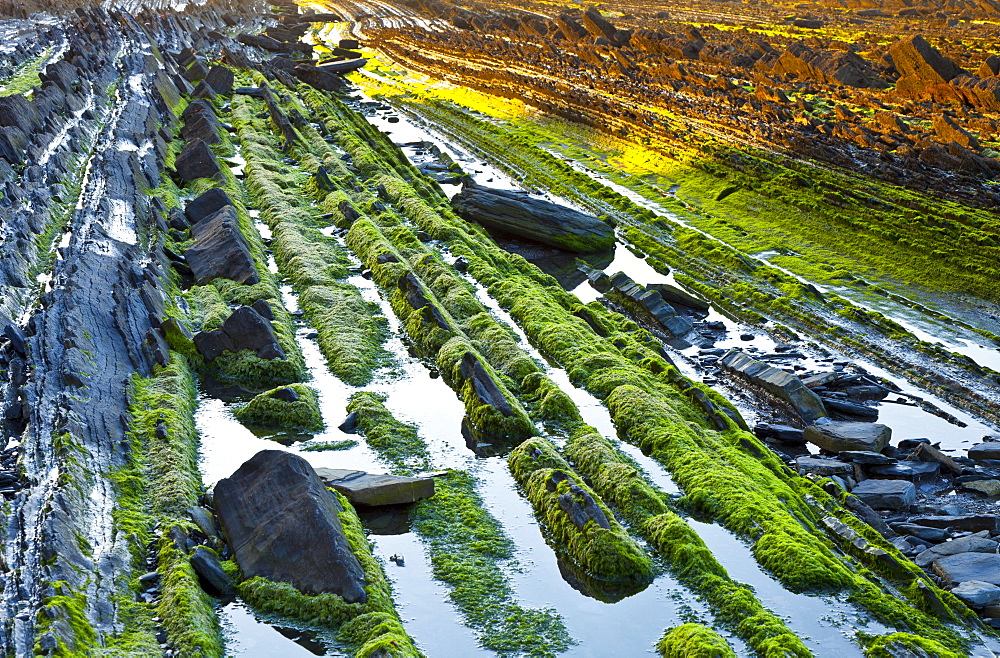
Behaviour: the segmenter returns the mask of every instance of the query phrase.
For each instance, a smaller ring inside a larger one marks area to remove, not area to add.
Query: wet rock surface
[[[572,251],[577,252],[596,252],[611,249],[615,242],[612,227],[597,218],[566,207],[541,200],[519,191],[498,190],[475,185],[467,186],[460,193],[452,198],[451,203],[457,213],[468,220],[477,222],[487,227]]]
[[[371,474],[361,471],[346,469],[317,468],[316,473],[325,484],[343,494],[354,505],[374,507],[409,504],[434,495],[434,479],[427,477],[409,477],[390,475]]]

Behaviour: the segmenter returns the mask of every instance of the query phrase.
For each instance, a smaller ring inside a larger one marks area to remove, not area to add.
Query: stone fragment
[[[979,607],[983,606],[1000,604],[1000,586],[986,582],[973,580],[963,582],[950,591],[951,593],[967,604]]]
[[[229,599],[234,597],[236,592],[234,584],[222,567],[218,557],[214,552],[203,546],[196,546],[192,552],[190,559],[190,564],[198,576],[201,586],[208,594],[220,598]]]
[[[185,251],[184,260],[193,272],[196,283],[205,284],[216,278],[224,278],[249,285],[254,285],[260,281],[249,246],[239,227],[238,217],[234,207],[226,206],[215,213],[201,220],[190,229],[195,240],[190,248]]]
[[[201,220],[214,214],[226,206],[235,206],[232,200],[224,189],[217,187],[210,189],[188,203],[185,208],[185,214],[188,220],[191,225],[198,224]]]
[[[476,222],[487,227],[574,252],[594,252],[610,250],[615,246],[614,230],[610,225],[593,216],[530,196],[527,192],[493,189],[477,185],[469,185],[451,199],[451,204],[456,213],[467,220]]]
[[[271,323],[249,307],[244,306],[235,310],[219,329],[211,331],[202,331],[194,336],[194,343],[197,350],[207,360],[213,360],[225,351],[236,352],[245,349],[253,351],[261,358],[282,358],[284,355],[279,345]]]
[[[435,485],[432,477],[408,477],[372,474],[357,470],[324,468],[316,468],[316,473],[325,484],[341,493],[354,505],[374,507],[378,506],[408,504],[434,495]]]
[[[813,422],[827,415],[821,399],[812,391],[807,388],[798,377],[754,359],[747,354],[737,350],[732,350],[720,359],[719,364],[722,368],[740,376],[790,404],[806,422]],[[807,428],[805,438],[809,441]]]
[[[939,558],[932,563],[933,569],[947,584],[951,586],[970,581],[986,582],[995,585],[1000,585],[1000,554],[980,553],[963,553]]]
[[[851,475],[853,472],[853,466],[849,463],[833,459],[829,459],[807,456],[801,456],[796,458],[796,470],[801,474],[811,473],[820,476],[827,476],[839,474]]]
[[[977,532],[986,530],[993,534],[1000,534],[1000,517],[993,515],[936,515],[934,516],[921,516],[910,518],[909,522],[937,528],[950,528],[958,531]]]
[[[988,441],[973,446],[969,448],[968,453],[969,458],[976,460],[1000,460],[1000,442]]]
[[[915,563],[922,567],[927,567],[936,559],[946,556],[972,552],[985,553],[997,553],[999,543],[989,538],[987,530],[973,535],[962,537],[936,545],[920,553],[915,559]]]
[[[203,141],[197,139],[188,143],[177,157],[175,164],[175,168],[182,184],[201,178],[209,178],[221,180],[222,175],[220,166],[215,156]]]

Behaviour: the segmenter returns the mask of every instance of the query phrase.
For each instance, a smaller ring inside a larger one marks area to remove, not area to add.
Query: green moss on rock
[[[657,649],[663,658],[735,658],[736,654],[723,638],[706,626],[695,623],[689,623],[669,629],[657,644]]]
[[[237,419],[244,423],[248,424],[297,429],[315,432],[321,431],[324,425],[316,391],[305,384],[292,384],[267,391],[256,396],[248,403],[236,409],[234,413]],[[293,390],[297,398],[294,402],[280,399],[281,391]]]

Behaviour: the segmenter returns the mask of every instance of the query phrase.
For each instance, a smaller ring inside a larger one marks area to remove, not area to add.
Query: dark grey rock
[[[235,80],[233,72],[224,66],[218,65],[213,65],[209,71],[204,81],[219,95],[227,96],[232,93]]]
[[[279,400],[287,402],[295,402],[299,400],[299,396],[295,389],[288,387],[284,387],[276,390],[270,397]]]
[[[192,552],[190,559],[190,564],[198,576],[202,588],[209,594],[216,597],[227,599],[235,597],[235,587],[232,581],[223,569],[216,554],[204,546],[196,546]]]
[[[809,442],[822,448],[833,452],[848,451],[861,451],[880,452],[888,443],[891,437],[891,429],[887,426],[879,424],[850,422],[831,422],[821,425],[813,425],[806,428],[805,433],[805,439]]]
[[[979,607],[1000,604],[1000,586],[988,582],[971,580],[963,582],[950,591],[951,593],[967,604]]]
[[[986,530],[993,534],[1000,534],[1000,517],[993,515],[935,515],[933,516],[921,516],[910,518],[909,522],[937,528],[951,528],[958,531],[977,532]]]
[[[822,400],[812,391],[807,388],[796,376],[754,359],[746,353],[736,350],[732,350],[720,359],[719,364],[723,369],[733,373],[760,387],[790,404],[805,422],[812,422],[827,416]],[[809,440],[809,430],[806,430],[805,439]]]
[[[888,480],[870,479],[859,483],[851,492],[874,509],[890,509],[905,510],[916,501],[916,489],[912,483],[904,480]]]
[[[754,433],[758,438],[777,441],[782,443],[801,444],[805,444],[804,430],[792,427],[787,425],[764,423],[759,423],[754,428]]]
[[[487,227],[574,252],[593,252],[611,250],[615,244],[614,232],[611,226],[597,218],[566,207],[531,197],[528,193],[521,191],[497,190],[476,185],[468,186],[451,200],[452,208],[465,219],[479,223]]]
[[[997,553],[999,543],[989,538],[987,530],[982,532],[948,541],[934,546],[920,553],[914,560],[920,567],[928,567],[936,558],[963,553],[977,552],[982,553]]]
[[[963,582],[974,581],[984,582],[1000,586],[1000,554],[978,553],[961,553],[954,555],[942,557],[932,563],[933,569],[948,585],[953,586]]]
[[[213,214],[204,218],[192,226],[191,231],[195,239],[191,246],[184,254],[184,260],[193,272],[196,283],[201,284],[207,283],[216,278],[226,278],[241,283],[252,285],[260,282],[248,243],[240,230],[235,208],[226,206]]]
[[[200,332],[194,336],[195,348],[208,360],[213,360],[225,351],[236,352],[247,348],[262,358],[283,358],[283,353],[279,346],[271,323],[249,307],[244,306],[235,310],[218,330]]]
[[[188,143],[177,157],[175,167],[178,176],[182,184],[201,178],[210,178],[221,181],[222,175],[220,166],[215,156],[206,144],[199,139]]]
[[[900,522],[902,523],[891,523],[889,524],[892,529],[901,534],[910,535],[931,543],[944,542],[950,535],[947,529],[935,528],[913,523]]]
[[[841,474],[849,475],[853,473],[853,466],[849,463],[833,459],[827,459],[809,456],[801,456],[796,458],[796,470],[802,474],[811,473],[820,476],[827,476]]]
[[[214,502],[223,531],[244,577],[260,576],[276,582],[287,582],[306,594],[335,593],[351,604],[367,601],[365,576],[362,566],[352,551],[344,534],[338,514],[342,509],[334,495],[328,491],[309,463],[300,456],[278,450],[264,450],[244,463],[233,475],[220,481],[215,487]]]
[[[872,466],[868,468],[868,472],[873,475],[890,478],[899,478],[911,480],[918,480],[937,476],[940,471],[941,463],[931,462],[902,461],[893,464]]]
[[[1000,460],[1000,442],[987,441],[983,443],[977,444],[969,448],[968,452],[968,456],[975,460]]]

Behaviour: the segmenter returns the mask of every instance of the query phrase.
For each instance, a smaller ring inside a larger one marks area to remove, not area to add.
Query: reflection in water
[[[228,656],[279,656],[286,658],[317,656],[347,656],[352,654],[337,649],[329,638],[321,639],[320,634],[286,626],[279,626],[257,616],[242,602],[236,601],[221,607],[218,612],[226,644],[226,652]]]

